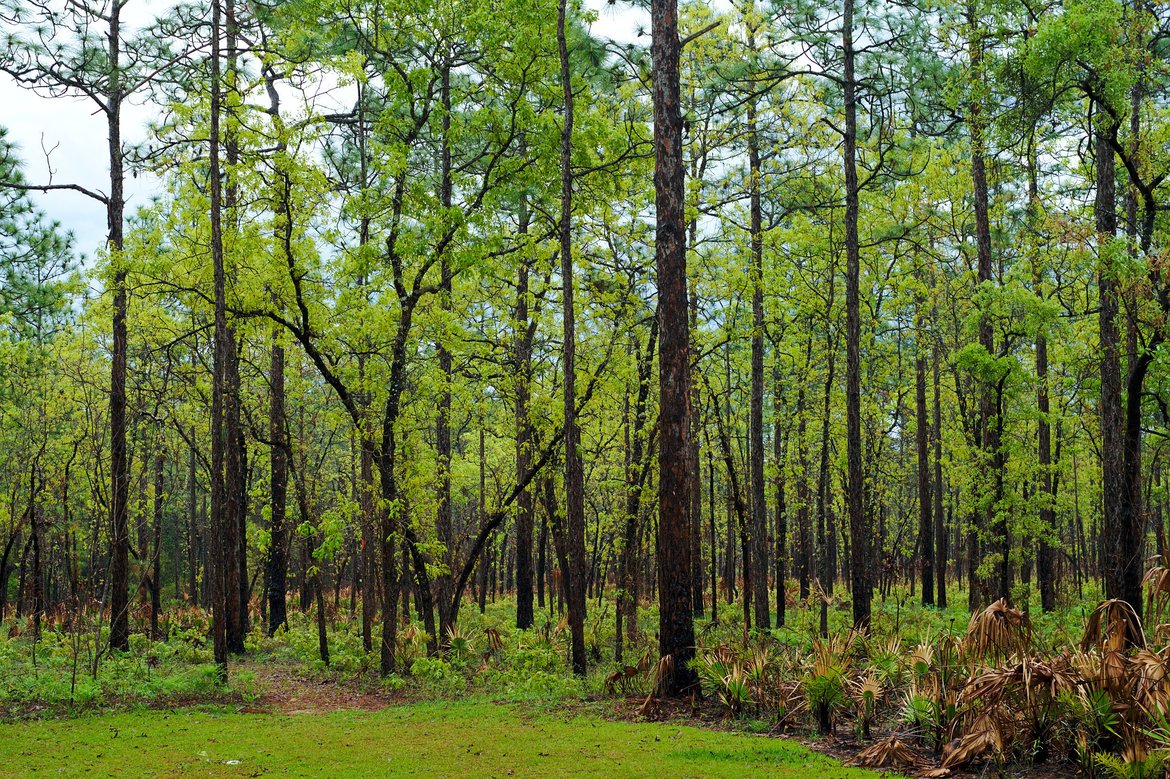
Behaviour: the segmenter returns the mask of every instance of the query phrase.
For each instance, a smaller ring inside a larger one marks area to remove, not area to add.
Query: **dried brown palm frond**
[[[627,665],[611,674],[606,678],[605,687],[607,695],[614,695],[620,692],[622,695],[629,695],[636,689],[638,676],[642,675],[637,667]]]
[[[881,698],[883,691],[883,686],[880,678],[877,673],[870,671],[863,676],[850,681],[849,686],[855,697],[862,700],[870,700],[876,702]]]
[[[972,724],[965,734],[949,743],[944,749],[941,768],[954,769],[991,753],[998,754],[1003,753],[1004,743],[999,723],[987,713],[982,713]]]
[[[1130,642],[1138,646],[1145,646],[1144,634],[1140,618],[1134,609],[1128,602],[1118,599],[1110,599],[1100,603],[1088,619],[1081,645],[1082,650],[1086,651],[1094,647],[1104,652],[1122,652]]]
[[[637,715],[650,719],[657,717],[660,713],[661,709],[660,703],[653,693],[650,693],[641,706],[637,710]]]
[[[1096,681],[1116,699],[1120,699],[1128,695],[1132,679],[1126,656],[1122,650],[1107,650],[1101,655],[1100,674]]]
[[[1146,613],[1150,621],[1161,621],[1170,611],[1170,567],[1163,565],[1158,565],[1149,569],[1145,574],[1142,580],[1142,586],[1147,590]]]
[[[1059,655],[1051,659],[1041,660],[1026,657],[1020,664],[1020,680],[1027,700],[1033,703],[1039,696],[1052,701],[1063,693],[1075,691],[1080,684],[1080,680],[1066,655]]]
[[[1131,694],[1135,703],[1147,712],[1165,715],[1170,705],[1170,684],[1166,659],[1160,654],[1146,649],[1138,651],[1127,663],[1131,678]]]
[[[1101,686],[1100,682],[1104,679],[1103,666],[1103,656],[1097,652],[1076,651],[1069,655],[1069,661],[1071,666],[1080,677],[1086,682],[1086,687]]]
[[[963,642],[969,651],[981,656],[992,656],[1006,658],[1016,654],[1023,654],[1031,644],[1032,636],[1031,624],[1028,617],[1023,611],[1010,607],[1005,599],[1001,598],[993,603],[980,613],[972,616]]]
[[[992,668],[972,677],[962,689],[959,700],[960,705],[969,706],[974,702],[981,702],[988,706],[998,706],[1007,695],[1016,680],[1018,666],[1010,666],[1002,668]]]
[[[907,769],[917,767],[920,763],[918,756],[903,742],[895,736],[891,736],[874,743],[859,753],[852,763],[857,766],[873,768],[889,768]]]
[[[675,666],[674,656],[664,654],[654,666],[653,672],[651,689],[654,696],[661,697],[665,695],[667,682],[674,670]]]
[[[501,651],[504,647],[504,642],[498,630],[494,628],[487,628],[484,632],[485,637],[487,638],[489,650],[492,653]]]
[[[790,718],[798,715],[806,710],[806,701],[800,682],[795,680],[784,680],[765,691],[764,703],[777,717],[777,725],[783,727]]]
[[[910,656],[910,665],[913,672],[919,676],[927,674],[931,669],[934,663],[935,654],[935,650],[932,645],[925,643],[920,643],[915,647]]]
[[[892,656],[901,654],[902,650],[901,641],[901,637],[896,634],[882,636],[873,636],[865,642],[867,651],[870,656],[876,656],[887,655]]]

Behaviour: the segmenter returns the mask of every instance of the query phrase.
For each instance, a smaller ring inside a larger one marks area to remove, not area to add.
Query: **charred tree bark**
[[[860,392],[860,248],[858,232],[859,206],[859,187],[856,165],[856,119],[857,107],[853,34],[854,16],[854,0],[845,0],[842,26],[844,113],[844,159],[846,196],[845,219],[846,276],[846,352],[847,481],[846,500],[850,526],[852,604],[854,626],[867,631],[870,623],[873,581],[869,563],[871,545],[870,530],[864,503],[865,489],[863,469]]]
[[[761,166],[757,125],[756,102],[754,98],[747,105],[748,156],[749,160],[750,242],[752,294],[751,381],[750,416],[751,557],[751,591],[755,592],[754,611],[756,627],[763,630],[770,629],[767,558],[767,513],[765,499],[763,405],[764,395],[764,328],[763,235],[761,193]],[[748,48],[754,50],[754,31],[748,28]]]
[[[112,343],[111,362],[110,423],[111,487],[110,492],[111,538],[110,606],[111,610],[110,648],[125,651],[129,649],[129,539],[128,512],[130,476],[127,455],[126,415],[127,403],[126,389],[128,340],[127,325],[128,302],[126,285],[127,275],[121,256],[124,245],[123,233],[124,213],[124,175],[120,115],[125,94],[121,79],[121,2],[110,5],[107,39],[110,81],[106,107],[110,185],[107,206],[108,245],[114,258]]]
[[[687,466],[690,421],[688,304],[684,220],[684,170],[682,156],[682,120],[680,98],[680,48],[676,0],[651,0],[656,211],[656,267],[660,344],[660,448],[658,573],[660,618],[659,631],[659,653],[672,659],[671,671],[664,681],[665,692],[674,696],[692,690],[698,683],[697,674],[690,666],[695,644],[692,616],[689,481]]]
[[[281,625],[287,625],[287,563],[288,534],[286,524],[288,465],[288,450],[284,379],[284,349],[279,343],[275,343],[271,351],[269,414],[271,444],[270,463],[271,514],[269,551],[265,575],[268,605],[267,635],[273,636]]]

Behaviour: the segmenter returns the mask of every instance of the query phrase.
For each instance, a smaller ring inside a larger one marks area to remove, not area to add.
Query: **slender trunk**
[[[436,432],[436,450],[439,472],[439,490],[436,523],[437,538],[442,547],[441,571],[435,578],[438,599],[439,641],[444,648],[449,643],[449,634],[458,616],[458,604],[453,602],[454,583],[451,576],[455,568],[455,540],[452,527],[451,476],[452,448],[451,431],[452,384],[454,376],[452,354],[444,338],[440,337],[437,347],[441,384],[438,402]],[[440,86],[441,122],[441,138],[439,184],[439,201],[445,213],[452,206],[452,182],[450,134],[451,100],[451,70],[449,61],[445,61],[441,68]],[[452,310],[453,277],[447,252],[444,250],[440,263],[440,277],[439,292],[441,310],[449,315]]]
[[[486,519],[486,471],[485,448],[485,426],[482,417],[479,425],[478,448],[479,480],[478,505],[479,522],[482,527]],[[484,614],[486,607],[486,597],[488,578],[487,573],[490,566],[491,554],[485,551],[481,555],[477,563],[479,570],[479,591],[478,604],[480,613]]]
[[[197,496],[196,461],[196,450],[191,446],[188,455],[187,513],[188,517],[187,538],[188,572],[188,588],[192,604],[197,607],[199,603],[198,562],[199,558]]]
[[[765,499],[763,402],[764,398],[764,310],[763,241],[761,187],[761,167],[755,98],[747,105],[750,207],[750,242],[752,293],[751,381],[750,416],[751,557],[753,562],[750,574],[752,578],[751,590],[755,593],[754,606],[755,624],[758,629],[767,630],[770,626],[767,574],[767,515]],[[748,27],[748,49],[755,49],[754,30]]]
[[[529,323],[529,259],[521,258],[518,274],[517,289],[515,334],[516,380],[517,394],[515,408],[516,440],[516,472],[518,480],[524,479],[530,468],[533,433],[528,416],[528,409],[532,371],[532,347],[536,322]],[[533,600],[532,543],[534,521],[533,498],[530,488],[526,487],[517,497],[516,530],[517,564],[517,628],[524,629],[531,627],[534,619]],[[529,217],[527,198],[522,195],[519,214],[519,234],[524,237],[528,233]]]
[[[862,462],[862,443],[860,389],[860,247],[858,233],[859,205],[859,186],[856,167],[856,118],[857,108],[853,35],[854,0],[845,0],[842,27],[844,111],[845,115],[844,144],[846,201],[845,216],[846,276],[846,331],[847,353],[846,380],[847,452],[847,478],[846,504],[849,513],[853,618],[855,627],[868,631],[870,621],[873,581],[869,563],[871,539],[864,502],[865,490]]]
[[[798,504],[798,551],[799,557],[798,570],[800,600],[806,601],[810,594],[811,545],[808,509],[809,500],[808,477],[809,467],[806,443],[807,420],[805,413],[805,389],[802,383],[798,390],[797,407],[798,428],[797,432],[798,466],[797,496]]]
[[[940,374],[939,347],[937,340],[932,350],[933,374],[933,424],[932,428],[933,450],[934,487],[933,491],[936,553],[934,559],[937,591],[936,604],[940,609],[945,609],[947,605],[946,576],[947,562],[947,530],[943,513],[942,441],[941,424],[941,385]],[[937,316],[932,316],[932,321],[937,321]]]
[[[786,617],[786,594],[785,583],[787,575],[787,510],[785,490],[785,481],[784,454],[786,441],[781,432],[781,417],[783,404],[779,355],[774,360],[773,374],[774,390],[773,427],[773,447],[774,451],[776,504],[775,513],[775,574],[776,622],[778,627],[784,626]]]
[[[916,431],[917,477],[919,512],[919,535],[918,544],[920,556],[921,595],[923,606],[934,606],[934,565],[935,547],[933,535],[934,520],[932,516],[930,463],[928,454],[929,428],[926,399],[926,369],[925,340],[926,332],[919,312],[917,325],[918,341],[916,345],[915,367],[916,371]]]
[[[151,603],[151,618],[150,633],[153,640],[163,640],[159,625],[159,618],[161,611],[161,557],[162,529],[164,509],[164,448],[160,439],[154,462],[154,490],[153,507],[154,511],[152,537],[150,589]]]
[[[274,635],[279,627],[287,624],[287,559],[288,537],[286,522],[287,488],[288,471],[284,377],[284,349],[279,343],[274,343],[271,352],[269,414],[271,446],[270,459],[270,487],[271,493],[270,518],[270,540],[265,577],[268,605],[268,636]]]
[[[123,259],[124,179],[120,116],[124,94],[120,76],[121,60],[121,35],[120,14],[123,4],[115,3],[110,5],[107,41],[109,83],[106,114],[107,120],[110,190],[107,201],[108,246],[114,268],[110,409],[110,514],[111,518],[110,577],[110,649],[129,650],[129,530],[128,526],[129,474],[126,427],[127,396],[126,392],[128,339],[127,326],[127,276]]]
[[[568,569],[565,581],[567,591],[572,650],[573,673],[583,676],[586,671],[584,632],[585,606],[585,564],[583,469],[576,413],[575,371],[576,367],[572,240],[573,176],[571,164],[574,103],[566,29],[567,0],[560,0],[557,25],[557,37],[564,111],[561,138],[561,205],[559,225],[559,237],[563,290],[563,390],[566,510],[566,552]],[[682,324],[682,333],[686,331],[685,319]]]
[[[835,345],[826,320],[828,368],[824,389],[820,456],[819,460],[817,498],[817,575],[819,586],[824,594],[830,594],[834,591],[830,561],[829,546],[831,539],[826,537],[826,528],[828,508],[831,502],[830,490],[831,478],[829,466],[830,423],[831,419],[831,395],[835,374]],[[828,598],[820,597],[820,632],[823,637],[828,636]],[[830,292],[829,305],[832,301],[832,292]],[[830,281],[830,290],[833,285]]]
[[[236,217],[237,186],[232,174],[237,168],[239,157],[238,139],[233,125],[230,105],[225,109],[220,93],[220,116],[216,132],[223,129],[223,146],[227,168],[219,171],[221,188],[219,254],[220,283],[216,285],[216,348],[219,352],[222,455],[222,487],[220,504],[226,615],[227,649],[234,654],[243,654],[245,650],[247,585],[245,566],[246,535],[244,526],[245,474],[241,417],[241,402],[239,368],[234,329],[226,320],[226,257],[222,236],[222,223],[225,213],[234,230]],[[234,0],[224,0],[223,21],[226,90],[235,93],[237,86],[237,28]],[[212,91],[219,92],[222,85],[216,77]],[[223,116],[229,120],[223,128]]]
[[[212,408],[211,539],[211,601],[214,656],[222,682],[227,680],[229,601],[226,570],[229,531],[226,527],[224,468],[225,451],[224,428],[225,362],[228,337],[226,321],[225,282],[221,214],[220,141],[221,95],[220,72],[221,42],[221,0],[213,0],[212,7],[210,145],[209,159],[211,244],[214,280],[214,340]]]

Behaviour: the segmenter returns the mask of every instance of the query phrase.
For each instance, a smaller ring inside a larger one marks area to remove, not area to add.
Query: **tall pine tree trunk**
[[[698,685],[697,673],[690,666],[695,644],[692,615],[688,453],[690,422],[688,300],[684,221],[684,179],[680,93],[678,18],[676,0],[651,0],[656,213],[656,269],[659,327],[660,408],[658,585],[659,589],[659,654],[671,658],[670,672],[664,680],[665,693],[681,694]]]
[[[846,197],[845,220],[846,276],[846,329],[847,361],[846,371],[847,463],[846,505],[849,514],[853,619],[855,627],[867,630],[870,622],[873,582],[869,561],[871,545],[870,530],[864,503],[865,489],[862,460],[861,406],[860,401],[860,248],[858,232],[859,206],[859,187],[856,165],[856,119],[857,107],[853,35],[854,15],[854,0],[845,0],[842,27],[844,66],[844,158]]]
[[[578,424],[576,420],[575,372],[576,368],[572,241],[571,234],[573,179],[571,164],[574,101],[566,29],[567,0],[561,0],[558,14],[557,33],[564,112],[561,139],[561,203],[559,234],[563,289],[563,389],[566,509],[566,586],[574,673],[584,675],[586,671],[584,635],[586,561],[585,557],[583,475]],[[687,332],[685,319],[682,324],[682,333]]]

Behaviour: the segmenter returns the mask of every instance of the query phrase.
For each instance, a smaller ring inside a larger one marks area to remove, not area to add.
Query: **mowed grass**
[[[48,721],[0,725],[0,776],[287,776],[490,776],[719,777],[768,776],[824,779],[878,777],[880,773],[845,767],[790,740],[702,729],[677,724],[613,722],[589,715],[565,716],[529,708],[478,702],[406,704],[375,712],[355,711],[294,714],[247,714],[198,710],[144,711]]]

